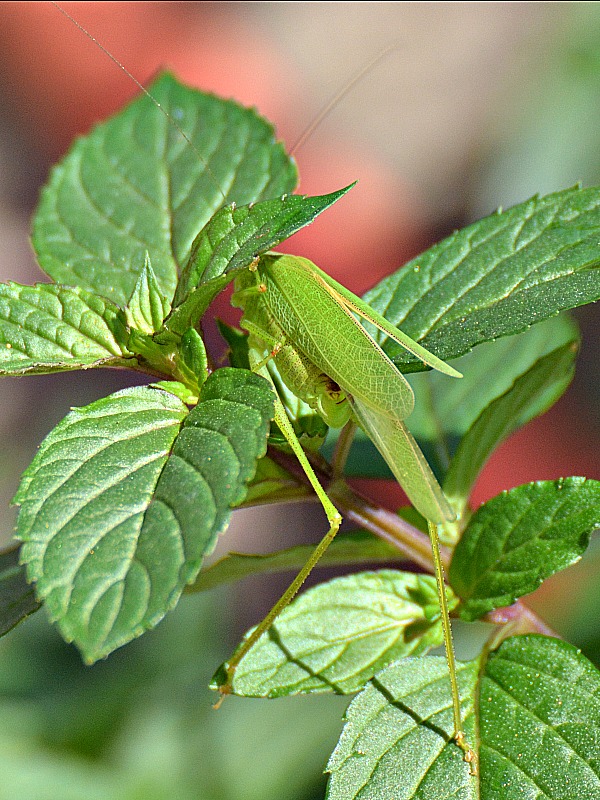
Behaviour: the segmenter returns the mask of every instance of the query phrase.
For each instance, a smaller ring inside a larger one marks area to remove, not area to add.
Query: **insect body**
[[[305,258],[273,254],[262,259],[254,270],[248,270],[237,279],[234,303],[245,309],[242,324],[253,336],[251,343],[255,349],[271,348],[282,378],[291,390],[321,413],[330,426],[339,427],[346,422],[351,413],[379,450],[411,501],[424,517],[434,523],[452,520],[454,515],[418,446],[404,424],[414,405],[413,393],[407,381],[355,316],[361,316],[374,324],[428,364],[449,375],[460,376],[457,372],[396,329],[372,309]],[[328,387],[327,379],[343,391],[345,399],[342,403]],[[329,410],[333,406],[337,409],[336,416]]]
[[[255,262],[237,278],[232,303],[245,311],[240,325],[250,333],[249,352],[251,366],[269,379],[266,363],[273,357],[283,381],[295,394],[316,409],[330,426],[340,427],[352,416],[372,440],[415,507],[428,520],[451,683],[455,739],[475,773],[474,754],[464,739],[454,656],[436,524],[454,520],[454,514],[416,442],[404,424],[414,405],[414,396],[409,384],[357,318],[368,320],[428,365],[450,376],[460,377],[460,373],[424,349],[307,259],[272,253]],[[245,655],[294,596],[337,532],[341,518],[323,490],[297,440],[281,403],[276,400],[276,420],[302,465],[326,512],[331,527],[290,587],[259,626],[247,638],[228,663],[222,693],[230,691],[235,669]]]

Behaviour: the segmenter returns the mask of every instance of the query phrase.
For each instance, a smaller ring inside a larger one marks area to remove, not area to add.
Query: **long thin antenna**
[[[205,159],[185,132],[176,121],[162,105],[130,71],[95,37],[84,27],[67,11],[63,8],[54,0],[50,0],[51,4],[62,14],[80,31],[89,39],[126,75],[161,112],[169,122],[180,134],[195,153],[208,172],[215,187],[219,192],[224,200],[226,200],[226,196],[219,185],[217,179],[211,171]]]
[[[179,133],[195,153],[208,172],[215,187],[226,201],[226,196],[204,158],[190,138],[177,122],[162,105],[130,71],[95,37],[65,9],[60,6],[55,0],[50,0],[51,4],[104,53],[140,90],[160,111],[170,123]],[[334,96],[329,99],[316,116],[303,131],[289,151],[289,155],[294,155],[315,131],[327,116],[354,87],[364,77],[391,52],[399,47],[399,43],[395,42],[382,50],[363,66],[359,70]]]
[[[360,80],[364,77],[381,61],[391,52],[399,47],[397,42],[382,50],[358,71],[351,80],[344,85],[334,96],[329,99],[316,116],[303,131],[290,150],[290,155],[294,155],[298,150],[314,132],[330,112],[354,87]]]

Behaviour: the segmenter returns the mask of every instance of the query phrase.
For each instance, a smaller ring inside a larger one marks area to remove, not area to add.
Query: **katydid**
[[[339,427],[353,417],[372,440],[415,507],[428,520],[451,681],[454,719],[454,737],[470,762],[474,754],[464,741],[454,655],[437,533],[437,524],[453,520],[455,516],[416,442],[404,424],[414,405],[413,393],[407,381],[356,317],[365,319],[432,368],[453,377],[461,377],[460,373],[415,342],[358,298],[305,258],[270,253],[237,276],[232,304],[243,309],[241,324],[249,333],[249,355],[252,368],[270,380],[266,362],[273,357],[282,379],[289,389],[319,412],[330,426]],[[236,667],[294,596],[337,532],[341,517],[324,492],[294,434],[281,402],[276,399],[276,420],[292,449],[299,459],[326,512],[330,528],[292,584],[265,618],[242,644],[227,665],[227,679],[220,689],[224,695],[230,690]]]
[[[256,349],[256,338],[260,339],[275,350],[274,357],[283,379],[296,394],[323,413],[323,396],[327,396],[328,379],[341,389],[358,422],[374,442],[411,501],[425,518],[437,524],[454,519],[454,515],[422,454],[403,422],[413,409],[415,399],[407,381],[357,319],[355,315],[364,317],[428,365],[448,375],[460,377],[459,373],[423,348],[389,323],[366,304],[306,259],[292,256],[269,255],[237,279],[233,303],[244,308],[242,326],[255,336],[251,343]],[[323,376],[316,386],[316,398],[311,397],[310,377],[298,369],[286,353],[293,349],[318,368],[317,375]]]
[[[413,409],[414,397],[408,382],[357,318],[366,320],[431,367],[450,376],[461,377],[458,372],[416,343],[354,295],[306,259],[270,253],[237,275],[233,303],[243,309],[242,325],[250,335],[249,346],[251,368],[270,380],[267,364],[272,357],[284,382],[294,393],[318,411],[329,425],[339,428],[352,418],[370,437],[417,510],[428,520],[451,683],[454,720],[454,739],[464,752],[466,760],[473,762],[474,755],[464,740],[454,657],[436,525],[454,520],[454,514],[423,455],[404,423]],[[336,534],[342,519],[319,482],[295,434],[281,402],[276,395],[275,419],[293,451],[297,456],[327,515],[329,530],[291,585],[263,620],[237,650],[226,666],[226,681],[220,688],[223,696],[229,692],[237,665],[295,595]],[[66,12],[60,9],[114,61],[153,101],[165,115],[170,116],[125,68]],[[194,150],[193,145],[178,125],[169,117],[172,123]]]

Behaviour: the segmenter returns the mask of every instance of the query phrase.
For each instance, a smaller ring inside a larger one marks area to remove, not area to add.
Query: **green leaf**
[[[328,763],[327,771],[331,773],[327,796],[328,800],[430,800],[479,800],[477,779],[470,774],[462,752],[452,740],[453,726],[450,686],[447,663],[444,657],[420,657],[404,659],[377,674],[366,688],[349,705],[341,738]],[[475,740],[475,721],[474,702],[478,673],[478,662],[458,663],[458,676],[467,741],[472,744]],[[494,800],[505,799],[501,793],[494,796]]]
[[[600,297],[600,251],[597,246],[600,235],[600,188],[574,188],[541,197],[535,197],[506,211],[500,211],[455,233],[418,257],[379,284],[365,296],[365,300],[408,335],[444,360],[455,358],[482,342],[516,333],[561,311],[595,301]],[[388,341],[384,348],[402,371],[420,370],[423,366],[398,346]]]
[[[269,383],[249,372],[228,369],[215,372],[205,384],[199,404],[190,412],[174,395],[144,387],[127,390],[72,412],[50,433],[23,479],[16,500],[21,506],[17,527],[30,580],[36,580],[38,594],[66,639],[75,641],[88,663],[99,659],[156,624],[176,604],[185,585],[194,579],[203,559],[229,521],[230,507],[244,499],[244,483],[252,477],[257,458],[264,454],[273,401]]]
[[[125,343],[127,337],[120,310],[112,302],[81,289],[50,284],[30,286],[9,283],[0,285],[0,374],[44,373],[95,366],[127,366],[131,361]]]
[[[189,328],[182,336],[176,361],[177,371],[186,378],[187,383],[199,391],[206,380],[208,376],[208,359],[204,343],[199,333],[193,328]]]
[[[413,374],[407,377],[415,395],[415,407],[408,421],[410,429],[424,451],[436,474],[444,475],[460,441],[482,412],[495,400],[506,393],[520,376],[528,372],[541,358],[565,344],[578,341],[578,329],[573,320],[563,314],[540,323],[519,334],[482,344],[452,364],[464,375],[460,380],[455,380],[435,371]]]
[[[279,196],[294,189],[298,179],[295,166],[275,138],[272,126],[248,108],[181,86],[173,77],[165,73],[152,84],[150,92],[190,138],[192,147],[161,110],[143,95],[117,116],[96,128],[89,136],[78,140],[61,164],[53,170],[34,221],[33,241],[41,266],[55,281],[78,285],[106,295],[123,307],[128,302],[138,280],[140,266],[148,253],[162,293],[172,299],[180,270],[187,263],[194,238],[220,207],[233,201],[239,206]]]
[[[161,290],[151,265],[150,258],[146,256],[144,266],[140,274],[132,295],[125,310],[126,319],[129,326],[150,335],[161,329],[163,321],[170,310],[170,303]]]
[[[268,554],[229,553],[206,569],[201,571],[193,585],[188,588],[189,592],[205,591],[220,585],[240,580],[249,576],[261,574],[272,574],[288,571],[298,572],[315,549],[313,545],[299,545]],[[360,564],[367,562],[380,563],[403,560],[403,556],[397,548],[365,531],[353,531],[349,533],[339,533],[335,538],[319,561],[316,567],[325,567]],[[277,467],[270,459],[261,459],[259,465],[266,461]]]
[[[187,405],[194,405],[197,403],[198,399],[197,395],[192,392],[191,389],[184,384],[178,381],[159,381],[150,385],[151,388],[161,389],[174,395]]]
[[[323,196],[311,197],[296,195],[287,195],[274,199],[239,207],[235,203],[220,209],[200,232],[193,244],[189,261],[183,272],[175,293],[174,306],[181,304],[193,289],[201,283],[205,283],[229,271],[246,267],[260,255],[265,253],[310,223],[321,213],[332,205],[352,188],[353,184],[343,189]]]
[[[380,672],[349,706],[342,736],[329,762],[330,781],[327,800],[453,800],[520,800],[525,797],[537,800],[576,800],[600,797],[600,672],[570,644],[544,636],[530,635],[509,638],[487,658],[457,665],[467,742],[479,749],[479,778],[470,775],[460,749],[451,741],[453,729],[448,672],[445,659],[438,657],[408,658]]]
[[[268,430],[273,414],[273,392],[267,381],[252,372],[230,368],[223,368],[212,373],[204,384],[199,402],[186,419],[157,487],[156,496],[161,506],[149,522],[160,530],[162,526],[176,524],[188,548],[202,549],[201,556],[212,551],[218,535],[228,526],[232,507],[238,505],[245,499],[247,483],[253,478],[258,460],[265,454]],[[185,583],[190,583],[197,575],[201,560],[186,575]]]
[[[546,410],[563,394],[573,378],[577,353],[577,341],[571,341],[537,360],[527,371],[517,378],[511,387],[502,395],[490,403],[472,425],[460,442],[443,483],[444,492],[457,511],[463,508],[481,469],[498,445],[515,431]]]
[[[258,462],[256,472],[248,486],[248,490],[243,506],[252,506],[264,503],[281,502],[301,499],[313,496],[313,491],[307,484],[300,480],[270,458],[265,456]]]
[[[235,276],[235,271],[249,266],[260,255],[265,253],[303,227],[339,199],[352,187],[348,187],[325,196],[313,197],[291,195],[241,207],[230,205],[218,211],[194,241],[189,261],[183,272],[175,294],[173,310],[165,324],[169,333],[180,334],[186,328],[197,324],[210,304]]]
[[[450,582],[461,600],[461,616],[468,620],[476,619],[492,609],[510,605],[518,598],[535,590],[545,578],[579,560],[588,545],[590,535],[600,524],[600,482],[583,478],[567,478],[562,480],[530,483],[501,494],[479,508],[471,520],[456,548],[449,572]]]
[[[232,271],[202,284],[192,291],[189,295],[177,308],[173,310],[166,322],[165,330],[157,335],[157,340],[169,342],[175,337],[181,336],[184,331],[197,324],[213,301],[235,278],[235,273]]]
[[[154,374],[168,376],[187,385],[196,403],[200,392],[200,388],[208,376],[208,360],[204,343],[199,333],[191,327],[181,336],[170,336],[162,338],[158,335],[150,335],[135,329],[129,330],[128,347],[135,354],[139,369]]]
[[[168,571],[181,568],[181,543],[167,530],[152,544],[144,534],[144,517],[156,491],[156,486],[188,408],[171,394],[143,387],[122,391],[69,413],[44,440],[34,460],[25,473],[14,501],[21,506],[16,530],[23,541],[22,559],[27,565],[28,580],[36,582],[36,593],[68,641],[75,640],[89,663],[159,622],[172,587],[166,587]]]
[[[283,610],[267,633],[262,636],[237,667],[232,684],[233,693],[241,696],[274,697],[313,692],[333,692],[345,694],[357,691],[377,672],[392,661],[410,654],[421,654],[443,642],[435,578],[430,576],[386,570],[375,572],[366,572],[339,578],[313,588],[298,597]],[[212,689],[222,684],[217,672]],[[454,598],[450,597],[450,607],[455,604]]]
[[[600,797],[600,673],[575,647],[563,641],[537,635],[508,638],[488,659],[480,689],[480,741],[481,800],[520,800],[525,797],[553,800],[577,800]]]
[[[40,604],[36,601],[33,587],[27,584],[24,567],[19,565],[19,548],[17,547],[0,552],[0,636],[4,635],[25,618],[40,608]]]

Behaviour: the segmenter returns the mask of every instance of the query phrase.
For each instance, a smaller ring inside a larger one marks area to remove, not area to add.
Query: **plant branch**
[[[503,626],[503,639],[513,635],[532,633],[537,633],[556,638],[563,638],[548,625],[532,610],[519,600],[510,606],[493,610],[484,616],[482,620]],[[496,646],[500,643],[494,640]]]
[[[356,423],[350,419],[342,429],[336,443],[331,462],[331,471],[333,479],[341,478],[347,461],[357,428]]]
[[[433,562],[429,537],[393,512],[373,504],[369,499],[352,489],[342,480],[335,480],[327,486],[327,493],[344,518],[351,521],[398,548],[404,556],[429,573],[433,573]],[[297,462],[280,451],[271,448],[269,456],[292,474],[299,482],[307,483],[307,479]],[[329,470],[324,468],[326,463],[319,459],[317,464],[310,456],[311,463],[320,481],[327,485],[330,479]],[[446,568],[451,554],[448,548],[442,547],[442,557]]]
[[[328,493],[333,503],[338,507],[344,518],[349,520],[395,546],[408,558],[427,572],[433,573],[433,564],[430,540],[428,536],[393,512],[374,504],[366,497],[350,488],[344,481],[340,480],[332,483],[328,488]],[[450,553],[447,548],[442,548],[444,561],[448,562]]]
[[[327,487],[328,496],[345,518],[396,547],[408,559],[430,574],[434,572],[431,544],[428,536],[393,512],[372,503],[369,499],[353,489],[343,480],[334,480]],[[536,613],[518,600],[511,606],[494,610],[484,617],[485,621],[502,626],[506,635],[515,635],[521,633],[538,633],[556,638],[561,638]],[[270,456],[288,471],[292,473],[298,482],[308,484],[308,480],[296,460],[279,451],[270,448]],[[330,477],[326,462],[319,458],[316,465],[311,456],[311,461],[319,479],[326,485]],[[452,554],[448,547],[440,546],[443,567],[447,571]]]

